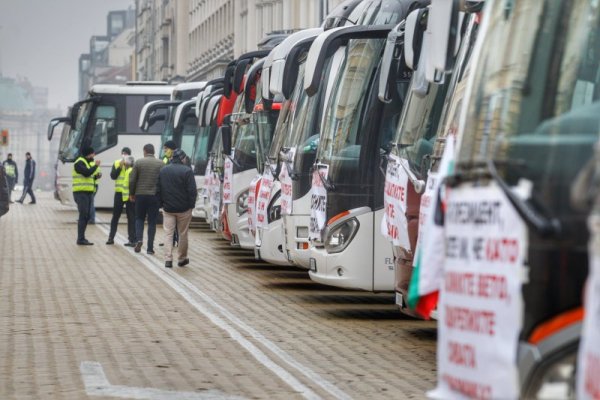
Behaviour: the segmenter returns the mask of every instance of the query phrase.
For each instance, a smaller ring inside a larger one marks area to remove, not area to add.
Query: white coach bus
[[[168,100],[174,87],[158,82],[132,82],[125,85],[102,84],[92,86],[86,99],[76,103],[72,106],[68,116],[55,118],[50,121],[48,128],[48,139],[51,140],[55,127],[62,123],[69,125],[68,129],[64,129],[61,138],[58,155],[56,187],[56,192],[62,204],[70,205],[74,204],[72,194],[72,170],[74,161],[78,158],[80,149],[86,146],[94,147],[96,158],[101,160],[102,177],[98,181],[98,189],[95,199],[95,207],[100,208],[112,208],[114,195],[114,183],[110,178],[110,170],[114,161],[121,158],[122,147],[129,147],[132,151],[132,155],[137,159],[143,156],[142,149],[145,144],[152,143],[155,147],[158,157],[161,135],[164,129],[164,120],[153,125],[147,132],[143,132],[138,125],[140,111],[146,103],[156,100]]]

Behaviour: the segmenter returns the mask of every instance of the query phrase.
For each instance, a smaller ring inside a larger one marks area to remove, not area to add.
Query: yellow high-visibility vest
[[[122,194],[122,198],[123,202],[128,202],[130,193],[129,188],[129,177],[131,172],[133,168],[130,165],[127,169],[123,169],[124,177],[124,184]]]
[[[88,176],[90,177],[85,177],[77,172],[76,173],[75,166],[79,161],[83,161],[85,163],[86,167],[91,168],[91,166],[87,159],[83,157],[79,157],[75,162],[73,166],[72,174],[73,182],[73,192],[95,192],[94,175]]]
[[[126,188],[128,191],[128,180],[126,180],[125,175],[125,168],[122,168],[119,175],[115,181],[115,192],[118,193],[122,193]],[[121,159],[114,162],[115,169],[116,168],[120,168],[121,163]]]
[[[16,170],[14,165],[7,163],[5,165],[5,171],[7,176],[13,178],[14,178],[16,174]]]

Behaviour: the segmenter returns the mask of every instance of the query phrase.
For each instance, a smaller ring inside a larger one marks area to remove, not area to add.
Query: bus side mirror
[[[54,130],[55,127],[62,123],[69,123],[70,125],[71,119],[70,117],[58,117],[50,120],[47,131],[47,137],[49,141],[52,139]]]
[[[152,115],[144,121],[142,128],[143,131],[146,132],[157,122],[160,121],[165,121],[166,119],[166,115],[164,114],[154,114],[156,115]]]
[[[225,155],[231,155],[232,149],[232,133],[231,126],[229,125],[222,125],[221,130],[222,146],[223,144],[223,151]]]
[[[435,69],[442,72],[449,72],[452,70],[460,42],[461,23],[464,17],[464,13],[460,12],[460,0],[432,0],[429,20],[431,35],[430,61]]]

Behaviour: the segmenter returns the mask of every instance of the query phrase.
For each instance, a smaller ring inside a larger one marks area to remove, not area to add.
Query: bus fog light
[[[325,248],[328,253],[338,253],[343,251],[353,239],[359,227],[358,219],[351,218],[331,228],[327,229],[325,244]]]

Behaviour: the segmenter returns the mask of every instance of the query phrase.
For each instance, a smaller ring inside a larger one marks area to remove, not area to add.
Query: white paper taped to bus
[[[324,184],[327,180],[328,176],[328,165],[317,165],[314,169],[312,176],[311,199],[311,211],[309,229],[309,239],[314,240],[321,240],[321,233],[324,229],[326,225],[327,213],[327,191]]]
[[[400,246],[406,249],[410,249],[410,245],[408,233],[408,227],[406,215],[408,175],[402,165],[403,163],[406,169],[409,167],[407,159],[402,159],[392,153],[387,164],[384,192],[384,214],[381,225],[381,233],[385,237],[395,246]]]
[[[249,190],[247,202],[247,216],[248,226],[250,233],[255,232],[256,228],[256,202],[257,186],[261,179],[261,175],[256,175],[251,182],[249,186]]]
[[[438,310],[439,317],[437,354],[438,368],[438,387],[427,395],[433,398],[470,398],[513,399],[519,398],[519,383],[517,363],[517,351],[523,316],[522,284],[524,263],[527,251],[527,230],[524,223],[500,187],[493,183],[486,187],[465,186],[451,189],[448,193],[444,223],[446,248],[443,279]]]
[[[281,171],[279,175],[279,179],[281,184],[281,211],[282,215],[288,215],[292,214],[293,210],[293,182],[288,172],[288,168],[285,162],[281,162]]]
[[[586,400],[598,399],[600,396],[600,215],[592,214],[589,219],[588,223],[591,234],[591,239],[589,247],[589,271],[584,306],[585,312],[578,357],[577,376],[577,399]]]
[[[268,225],[268,206],[270,202],[271,196],[271,192],[273,185],[273,175],[271,171],[270,167],[266,167],[263,173],[260,189],[258,192],[258,196],[256,200],[256,228],[262,228]]]
[[[233,178],[233,162],[229,156],[225,156],[224,165],[223,193],[223,204],[229,204],[233,202],[232,198],[233,196],[233,190],[232,186]]]

